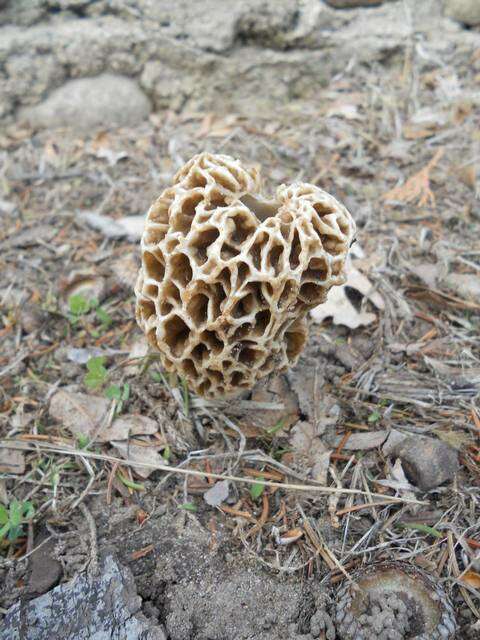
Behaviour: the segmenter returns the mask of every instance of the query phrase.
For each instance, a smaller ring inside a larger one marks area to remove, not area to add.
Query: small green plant
[[[192,512],[196,512],[197,511],[197,507],[194,503],[188,502],[178,505],[178,508],[184,510]]]
[[[292,450],[291,448],[287,447],[279,447],[275,449],[271,448],[270,453],[275,460],[280,461],[281,461],[283,456],[287,453],[291,452]]]
[[[286,423],[287,419],[287,417],[282,417],[284,418],[279,419],[274,426],[266,429],[266,433],[270,435],[274,435],[278,432],[282,430]]]
[[[83,434],[78,434],[76,438],[77,440],[77,444],[79,449],[85,449],[89,443],[89,438],[87,435]]]
[[[52,465],[52,468],[50,472],[50,477],[52,488],[54,495],[56,495],[60,481],[60,468],[55,464],[56,465]]]
[[[3,505],[0,504],[0,541],[6,538],[12,543],[22,535],[24,524],[33,517],[35,510],[31,502],[27,501],[23,501],[13,500],[9,505],[8,509]]]
[[[84,383],[88,388],[93,390],[101,388],[106,382],[108,375],[108,371],[104,365],[106,360],[105,356],[91,357],[86,364],[87,369],[88,371],[84,378]]]
[[[135,482],[131,480],[122,474],[123,473],[118,472],[117,475],[118,479],[127,487],[133,490],[141,491],[145,491],[145,486],[144,484]]]
[[[168,462],[170,458],[171,454],[171,449],[169,445],[167,444],[164,449],[162,453],[162,456],[165,461]]]
[[[87,300],[83,295],[79,294],[75,294],[70,297],[68,301],[69,305],[69,311],[70,319],[73,323],[77,321],[79,317],[86,314],[91,310],[92,306],[92,301]]]
[[[259,482],[252,484],[250,488],[250,494],[253,500],[257,500],[263,493],[265,489],[265,485]],[[259,480],[260,480],[264,481],[264,477],[260,475]]]
[[[446,535],[434,528],[424,524],[420,523],[398,523],[401,528],[416,530],[427,535],[429,535],[435,538],[442,538]]]
[[[100,321],[101,325],[101,329],[105,330],[109,328],[113,321],[112,317],[101,307],[96,308],[96,315],[97,317]]]
[[[114,321],[110,315],[103,307],[99,306],[98,300],[94,298],[90,299],[85,298],[82,294],[75,294],[69,297],[69,311],[68,316],[71,324],[74,325],[78,323],[81,317],[86,315],[95,309],[95,314],[100,323],[99,330],[95,329],[90,329],[91,336],[98,337],[102,331],[106,331]]]
[[[377,423],[381,418],[382,417],[379,411],[375,410],[369,415],[368,419],[368,423],[373,424]]]
[[[123,404],[128,400],[130,393],[130,386],[128,383],[124,383],[121,387],[118,385],[112,384],[105,390],[105,394],[107,398],[111,399],[116,401],[116,407],[115,412],[117,415],[121,413],[123,408]]]

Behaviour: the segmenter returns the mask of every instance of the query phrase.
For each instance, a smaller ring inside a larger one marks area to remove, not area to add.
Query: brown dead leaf
[[[117,417],[113,422],[111,426],[103,432],[102,436],[111,440],[125,440],[132,436],[139,435],[152,435],[158,432],[158,426],[156,421],[146,416],[134,414]]]
[[[455,174],[460,181],[462,183],[473,191],[477,191],[477,168],[475,164],[468,164],[455,169],[454,172]]]
[[[301,538],[304,534],[303,530],[299,528],[295,528],[288,531],[276,537],[276,543],[283,546],[291,544],[295,542]]]
[[[65,390],[59,390],[51,397],[49,411],[50,416],[59,422],[67,429],[76,436],[82,436],[91,437],[106,418],[108,413],[110,402],[108,399],[98,396],[70,392]],[[101,433],[98,438],[101,439]]]
[[[90,144],[90,148],[92,151],[96,151],[101,148],[109,146],[111,144],[109,135],[107,131],[99,131],[95,136]]]
[[[57,146],[52,140],[48,140],[44,146],[43,152],[42,161],[49,164],[54,167],[59,166],[59,151]]]
[[[240,421],[240,425],[245,434],[248,435],[245,429],[250,429],[255,436],[259,435],[258,430],[262,431],[276,427],[281,421],[281,429],[285,430],[297,422],[299,413],[299,409],[297,396],[292,390],[285,376],[280,375],[275,377],[266,379],[259,382],[252,391],[251,402],[259,402],[276,403],[283,406],[279,409],[262,409],[260,412],[257,408],[250,410],[246,410],[241,417]]]
[[[467,100],[463,100],[458,102],[455,106],[453,117],[453,122],[457,125],[461,125],[465,120],[472,112],[474,106],[471,101]]]
[[[379,309],[384,309],[384,302],[382,296],[375,290],[367,277],[358,270],[351,259],[347,258],[345,269],[347,277],[345,285],[333,287],[330,291],[326,302],[312,309],[310,313],[314,321],[318,323],[323,322],[326,318],[331,317],[334,323],[346,326],[353,329],[373,323],[377,317],[375,313],[369,312],[357,307],[349,296],[349,289],[353,289],[361,295],[369,300]]]
[[[476,589],[480,589],[480,574],[474,571],[470,570],[464,573],[463,575],[459,576],[459,580],[465,584],[472,587]]]
[[[459,167],[454,171],[460,181],[461,182],[474,191],[476,190],[477,176],[477,172],[475,164],[470,164]]]
[[[231,133],[238,122],[239,118],[236,114],[230,114],[223,118],[220,118],[212,113],[207,113],[202,122],[199,130],[197,134],[198,138],[206,137],[223,138]]]
[[[414,140],[432,137],[436,132],[436,127],[428,127],[416,125],[410,125],[406,124],[403,129],[403,137],[408,140]]]
[[[59,390],[51,397],[49,413],[51,417],[58,421],[75,436],[82,436],[90,438],[96,433],[96,442],[109,442],[113,440],[127,440],[130,436],[155,434],[158,430],[156,421],[141,415],[126,415],[116,418],[111,425],[102,429],[101,426],[106,420],[111,404],[109,400],[100,396],[69,392],[65,390]]]
[[[128,154],[123,151],[118,151],[113,148],[113,142],[107,132],[101,132],[95,136],[95,137],[91,144],[86,147],[86,152],[100,159],[105,159],[110,166],[114,166],[118,161],[127,158]]]
[[[140,508],[136,513],[136,521],[141,527],[150,516],[150,514],[143,509]]]
[[[143,446],[139,444],[135,444],[125,441],[120,442],[116,441],[111,443],[123,459],[134,462],[147,463],[153,465],[164,465],[165,461],[155,448],[147,445]],[[150,467],[138,466],[132,465],[132,469],[142,478],[148,478],[155,469],[156,468]]]
[[[319,436],[318,430],[309,422],[301,421],[294,426],[291,431],[290,445],[293,450],[294,458],[298,466],[309,472],[313,479],[323,484],[326,482],[329,468],[331,451],[325,445]]]
[[[404,184],[392,189],[385,194],[382,199],[389,201],[396,201],[405,203],[409,203],[418,200],[417,206],[425,206],[429,203],[435,208],[435,197],[430,187],[430,171],[437,165],[443,154],[443,148],[439,148],[429,163],[418,172],[406,180]]]

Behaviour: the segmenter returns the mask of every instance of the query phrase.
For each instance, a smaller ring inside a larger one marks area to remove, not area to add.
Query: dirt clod
[[[440,440],[427,437],[411,436],[399,443],[393,452],[400,458],[406,475],[410,482],[425,492],[435,488],[452,479],[459,468],[458,453],[450,446]]]

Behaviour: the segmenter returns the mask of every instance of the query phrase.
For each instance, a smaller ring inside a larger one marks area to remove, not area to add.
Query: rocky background
[[[151,110],[211,110],[217,113],[264,114],[288,102],[321,100],[322,91],[332,78],[354,66],[373,67],[393,65],[415,41],[427,43],[430,55],[444,56],[479,42],[480,34],[471,28],[480,24],[480,3],[476,0],[424,0],[420,2],[386,2],[371,0],[248,0],[243,2],[210,0],[192,1],[148,0],[1,0],[0,6],[0,121],[28,121],[35,126],[60,126],[72,124],[86,128],[116,124],[133,126],[144,119]]]

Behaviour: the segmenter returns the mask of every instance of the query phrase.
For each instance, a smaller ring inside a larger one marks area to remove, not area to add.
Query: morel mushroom
[[[417,567],[402,562],[387,562],[375,564],[360,570],[352,576],[354,583],[344,583],[337,594],[335,618],[337,633],[340,640],[448,640],[454,639],[457,627],[453,608],[445,592],[434,577]]]
[[[173,186],[165,190],[149,210],[141,243],[142,263],[136,287],[136,316],[151,345],[159,351],[163,368],[185,378],[190,389],[206,397],[234,396],[253,387],[258,380],[274,371],[279,373],[295,363],[307,339],[306,312],[324,301],[330,288],[344,282],[344,262],[354,235],[355,225],[348,211],[330,195],[314,185],[299,182],[278,187],[275,201],[260,197],[260,178],[257,171],[228,156],[202,153],[190,160],[175,176]]]

